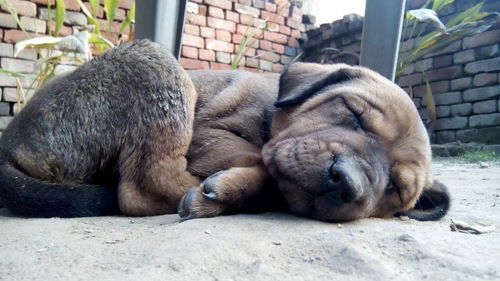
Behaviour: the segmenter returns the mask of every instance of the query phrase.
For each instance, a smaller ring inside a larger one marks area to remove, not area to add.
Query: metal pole
[[[173,53],[176,58],[180,57],[181,46],[187,0],[141,0],[136,2],[136,22],[135,26],[136,30],[136,38],[141,39],[146,38],[164,45]]]
[[[403,20],[405,0],[367,0],[366,4],[361,46],[361,55],[360,64],[378,72],[390,80],[394,81]]]

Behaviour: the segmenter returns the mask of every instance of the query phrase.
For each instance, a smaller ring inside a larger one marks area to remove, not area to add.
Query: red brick
[[[258,55],[260,59],[272,62],[276,62],[280,61],[281,56],[272,52],[272,51],[257,50],[257,55]]]
[[[20,41],[41,36],[34,33],[26,32],[27,33],[22,32],[24,31],[11,29],[12,30],[5,30],[4,33],[4,39],[3,37],[4,42],[9,43],[16,43]]]
[[[216,39],[219,40],[229,42],[231,42],[231,33],[227,31],[221,30],[216,30]]]
[[[283,71],[284,70],[284,66],[282,64],[276,63],[274,64],[273,65],[273,72],[275,72],[279,73]]]
[[[279,15],[286,17],[288,17],[289,14],[290,2],[287,0],[283,1],[275,1],[275,2],[277,5],[277,11]]]
[[[209,69],[209,63],[205,61],[196,60],[192,59],[184,58],[180,58],[180,62],[182,66],[186,69]]]
[[[201,49],[199,51],[199,58],[202,60],[211,61],[215,61],[215,52],[211,50],[207,50]]]
[[[295,29],[299,29],[301,24],[300,22],[295,20],[291,18],[287,18],[286,21],[286,25],[290,27]]]
[[[202,26],[206,26],[207,24],[207,19],[205,16],[192,14],[187,14],[186,17],[186,23],[194,24],[197,25]]]
[[[232,21],[236,23],[240,22],[239,21],[239,14],[234,12],[228,11],[226,11],[226,19],[230,21]]]
[[[78,11],[80,10],[80,6],[77,1],[73,0],[64,0],[64,3],[67,10]]]
[[[198,57],[198,49],[196,48],[191,47],[187,46],[182,46],[182,57],[185,57],[197,59]]]
[[[207,13],[208,9],[206,5],[199,5],[199,10],[198,14],[201,15],[206,16],[208,12]]]
[[[221,29],[229,31],[232,33],[234,33],[236,29],[236,23],[229,21],[211,17],[207,17],[208,26],[217,29]]]
[[[280,25],[275,23],[269,22],[267,24],[267,30],[270,31],[275,32],[279,32],[280,28]]]
[[[187,24],[185,24],[184,28],[184,32],[188,34],[199,36],[200,34],[200,27],[195,25]]]
[[[277,7],[276,4],[271,3],[267,2],[266,2],[265,6],[265,10],[273,13],[277,11]]]
[[[14,10],[15,10],[18,15],[23,15],[27,16],[36,17],[37,8],[36,4],[29,1],[13,0],[9,0],[11,1],[8,1],[10,7]],[[7,11],[8,11],[7,6],[5,5],[1,5],[2,10]]]
[[[215,38],[215,29],[207,27],[200,27],[201,35],[202,37],[207,38]]]
[[[270,22],[272,22],[282,25],[286,24],[285,23],[285,17],[272,13],[265,11],[261,11],[261,17],[262,19],[266,19]]]
[[[45,8],[48,2],[48,0],[31,0],[31,2],[33,2],[37,4],[41,4],[44,5]],[[55,1],[57,0],[50,0],[50,5],[53,5],[51,6],[55,5]]]
[[[252,25],[254,20],[254,18],[252,16],[248,15],[241,14],[239,15],[240,17],[240,23],[246,25]]]
[[[242,42],[244,38],[244,36],[240,34],[232,34],[232,43],[238,44]]]
[[[244,5],[237,3],[235,3],[235,7],[234,10],[240,14],[244,14],[249,15],[256,17],[259,17],[260,13],[260,10],[256,8],[249,6]]]
[[[260,40],[259,47],[261,49],[266,50],[270,50],[274,49],[272,47],[273,43],[269,41],[265,40]]]
[[[232,8],[232,2],[229,0],[205,0],[204,2],[209,5],[214,6],[228,10],[231,10]]]
[[[259,65],[259,59],[255,58],[247,58],[246,61],[245,65],[249,67],[253,67],[257,68]]]
[[[185,45],[200,48],[204,48],[204,40],[202,37],[190,35],[188,34],[184,34],[182,40],[182,44]]]
[[[301,37],[301,33],[297,30],[292,30],[291,33],[291,37],[296,39]]]
[[[223,9],[215,7],[209,6],[208,9],[208,15],[212,17],[220,18],[224,19],[225,18],[224,11]]]
[[[237,26],[237,33],[245,35],[246,34],[251,35],[254,37],[258,38],[262,36],[262,30],[257,28],[247,26],[239,24]]]
[[[287,43],[288,46],[293,47],[299,47],[299,44],[297,40],[293,38],[288,38]]]
[[[285,46],[280,44],[272,43],[272,51],[273,49],[276,53],[283,54],[285,53]]]
[[[302,15],[303,15],[302,11],[295,5],[291,7],[291,12],[288,14],[291,14],[291,18],[296,21],[301,22],[302,22]]]
[[[211,39],[206,39],[206,49],[231,53],[235,52],[234,51],[234,44],[222,41]]]
[[[216,52],[216,61],[220,63],[224,63],[229,64],[231,63],[231,54],[224,52]]]
[[[264,31],[264,39],[267,40],[278,43],[281,43],[286,44],[287,42],[288,37],[285,35],[278,33]]]
[[[59,35],[64,36],[70,35],[74,32],[73,31],[71,27],[65,26],[63,25],[59,31]],[[53,20],[50,26],[51,27],[50,30],[53,31],[55,30],[55,23]],[[102,27],[101,30],[103,30]],[[105,30],[105,27],[104,28]]]
[[[259,40],[256,38],[252,37],[251,39],[250,37],[247,43],[247,46],[254,47],[254,48],[258,48],[259,46]],[[232,34],[233,38],[232,42],[238,44],[240,44],[243,40],[245,36],[244,35],[236,34]]]
[[[130,9],[133,3],[135,3],[135,0],[121,0],[120,3],[119,7],[126,9]],[[102,4],[102,1],[101,2]]]
[[[288,36],[290,36],[292,33],[290,28],[285,26],[281,25],[279,31],[279,33],[284,34]]]
[[[125,20],[126,16],[126,11],[123,9],[118,9],[117,8],[116,13],[114,20],[121,21]]]
[[[223,64],[214,62],[211,62],[210,65],[210,69],[213,70],[229,70],[231,69],[231,65],[227,64]]]
[[[248,57],[254,57],[256,54],[256,49],[254,48],[248,48],[245,54]]]
[[[118,33],[120,28],[121,24],[120,22],[112,22],[110,27],[110,31],[113,33]],[[102,19],[98,19],[99,24],[100,22],[100,27],[101,31],[106,31],[108,26],[107,23],[107,21]]]
[[[258,73],[259,73],[263,72],[259,70],[260,69],[254,68],[245,67],[244,70],[246,71]]]
[[[252,0],[239,0],[238,2],[241,4],[249,6],[253,5],[252,4]]]

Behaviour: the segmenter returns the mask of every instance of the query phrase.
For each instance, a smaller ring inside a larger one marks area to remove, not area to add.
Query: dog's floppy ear
[[[450,207],[450,196],[446,186],[441,183],[435,180],[430,188],[425,188],[413,208],[407,211],[399,213],[399,215],[407,216],[413,219],[421,221],[429,221],[438,220],[446,215]]]
[[[278,100],[273,104],[277,107],[283,107],[289,105],[300,103],[313,96],[322,89],[333,84],[338,84],[360,77],[361,73],[359,69],[342,64],[334,65],[323,65],[307,63],[294,63],[287,68],[281,75],[280,79]]]

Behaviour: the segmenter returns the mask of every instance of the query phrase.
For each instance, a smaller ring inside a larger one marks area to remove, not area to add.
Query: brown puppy
[[[420,220],[439,219],[449,208],[449,197],[445,187],[432,181],[430,172],[431,156],[430,146],[426,132],[411,99],[396,85],[374,72],[364,68],[344,65],[325,65],[298,63],[293,65],[281,76],[276,106],[278,110],[266,107],[270,91],[276,91],[276,77],[269,76],[267,83],[254,74],[240,74],[225,72],[198,72],[190,74],[201,97],[213,102],[199,104],[196,117],[194,138],[189,159],[189,170],[197,175],[197,162],[209,166],[221,162],[208,160],[234,157],[234,161],[207,171],[202,177],[210,175],[199,188],[190,190],[179,205],[179,214],[185,219],[218,215],[249,203],[249,199],[263,192],[272,190],[268,183],[270,176],[275,180],[291,211],[297,214],[327,221],[342,221],[372,216],[385,217],[409,210],[421,198],[414,210],[404,213]],[[259,136],[259,131],[266,131],[266,124],[272,117],[270,140]],[[216,128],[222,131],[225,137],[211,133],[201,136],[200,131],[212,132]],[[211,153],[211,158],[198,154],[200,146]],[[264,141],[262,162],[256,154]],[[263,120],[263,125],[259,127],[259,118]]]
[[[371,216],[386,217],[411,208],[420,195],[419,206],[426,210],[421,215],[408,214],[421,219],[436,219],[445,214],[449,201],[445,189],[433,188],[429,173],[430,157],[429,143],[411,100],[398,87],[369,70],[344,65],[324,66],[313,64],[294,64],[284,75],[257,74],[240,71],[195,71],[190,73],[194,86],[179,65],[158,45],[144,40],[120,46],[67,75],[55,79],[43,87],[5,131],[0,142],[0,199],[11,211],[28,216],[79,216],[100,215],[120,212],[129,215],[150,215],[174,212],[180,200],[179,213],[183,219],[212,216],[252,209],[265,210],[288,206],[294,213],[324,220],[347,220]]]

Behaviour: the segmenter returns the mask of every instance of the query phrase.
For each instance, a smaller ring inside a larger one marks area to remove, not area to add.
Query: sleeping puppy
[[[296,214],[326,221],[344,221],[373,216],[388,217],[402,213],[421,220],[439,219],[446,213],[450,200],[445,187],[432,181],[430,173],[431,154],[428,138],[411,99],[396,85],[368,69],[343,65],[293,64],[283,75],[250,73],[242,71],[194,71],[187,74],[165,50],[157,44],[142,40],[121,45],[68,74],[56,78],[44,85],[4,132],[0,141],[0,201],[14,213],[25,216],[64,217],[122,214],[136,216],[154,215],[178,212],[182,220],[255,210],[289,209]]]

